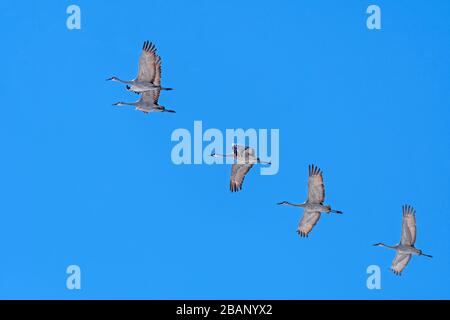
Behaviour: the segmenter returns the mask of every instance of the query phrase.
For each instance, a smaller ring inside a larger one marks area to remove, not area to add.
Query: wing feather
[[[325,198],[325,190],[323,180],[323,175],[322,171],[318,167],[314,165],[310,165],[309,168],[308,191],[308,202],[318,204],[322,204]]]
[[[416,225],[415,210],[412,206],[408,205],[404,205],[402,208],[403,213],[402,228],[402,234],[400,243],[403,245],[407,245],[412,246],[415,244],[416,238]]]
[[[232,192],[236,192],[242,189],[242,186],[245,179],[246,174],[248,173],[253,166],[253,164],[233,164],[232,169],[232,171],[230,179],[230,191]]]
[[[155,74],[153,84],[158,87],[161,86],[161,66],[162,62],[160,57],[158,56],[156,56],[155,69]]]
[[[397,275],[401,275],[402,272],[405,268],[409,262],[411,258],[411,254],[397,253],[395,259],[393,260],[391,268],[390,268],[393,273]]]
[[[305,209],[304,214],[298,226],[298,228],[297,233],[302,237],[307,237],[319,220],[321,215],[321,213],[316,211]]]
[[[155,92],[158,90],[153,91],[152,89],[152,91],[148,91],[141,94],[140,102],[143,102],[148,105],[152,105],[155,104]]]
[[[152,90],[153,104],[158,105],[158,102],[160,95],[161,90],[158,88],[159,89]]]
[[[156,73],[156,63],[157,59],[156,50],[157,50],[154,44],[150,42],[146,41],[144,43],[139,63],[138,75],[136,79],[137,81],[146,82],[154,82]]]

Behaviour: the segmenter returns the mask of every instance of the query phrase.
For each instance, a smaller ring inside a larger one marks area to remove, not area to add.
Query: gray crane
[[[285,205],[303,208],[304,210],[304,214],[298,226],[297,233],[302,237],[307,237],[319,220],[322,213],[331,213],[342,214],[343,211],[333,210],[330,205],[325,205],[323,204],[325,197],[325,190],[323,180],[323,173],[316,165],[309,165],[308,192],[308,197],[305,203],[295,204],[285,201],[278,203],[278,205]]]
[[[262,161],[255,155],[255,150],[248,146],[243,146],[234,144],[232,148],[234,153],[228,154],[220,154],[212,153],[211,156],[216,157],[222,157],[226,158],[229,157],[235,159],[236,163],[232,167],[232,171],[230,179],[230,192],[236,192],[242,189],[242,186],[246,175],[255,164],[271,164],[270,162]]]
[[[161,87],[161,66],[162,62],[160,57],[156,53],[156,48],[154,44],[145,40],[139,62],[138,74],[137,77],[133,80],[128,81],[122,80],[115,76],[106,80],[109,81],[113,81],[121,83],[126,84],[127,90],[137,93],[141,93],[149,91],[164,90],[174,90],[171,88],[167,88]]]
[[[426,256],[427,257],[432,258],[432,256],[424,253],[419,249],[415,248],[416,236],[416,220],[415,216],[416,210],[412,206],[408,205],[404,205],[402,208],[402,231],[400,243],[396,245],[392,246],[387,245],[383,243],[374,244],[374,246],[378,246],[385,247],[391,249],[396,250],[396,254],[395,258],[392,263],[390,270],[396,275],[400,275],[407,265],[411,259],[412,255]]]
[[[143,112],[147,114],[151,112],[164,112],[175,113],[175,111],[167,109],[163,106],[158,105],[158,101],[160,92],[160,89],[155,91],[148,91],[143,93],[138,101],[132,103],[120,102],[115,103],[112,105],[119,106],[134,106],[138,110]]]

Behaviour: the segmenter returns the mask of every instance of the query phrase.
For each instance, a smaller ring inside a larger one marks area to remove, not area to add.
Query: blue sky
[[[52,1],[1,1],[0,22],[3,45],[1,54],[0,181],[0,298],[52,299],[213,299],[217,298],[254,299],[450,299],[449,193],[450,189],[450,64],[450,1],[245,1]],[[170,159],[172,131],[178,128],[192,129],[195,120],[202,120],[204,128],[276,128],[280,130],[280,172],[275,176],[260,176],[257,169],[249,173],[242,191],[233,195],[228,190],[230,166],[174,165]],[[138,56],[144,39],[155,42],[164,61],[163,83],[177,90],[163,93],[159,102],[178,111],[174,114],[144,114],[111,106],[114,101],[134,101],[138,96],[125,91],[121,85],[104,81],[110,75],[131,79],[136,73]],[[297,237],[296,228],[303,211],[274,205],[281,200],[300,202],[306,198],[307,166],[312,162],[323,168],[327,192],[326,202],[345,212],[342,216],[324,216],[307,240]],[[414,257],[401,278],[388,271],[395,252],[370,246],[379,241],[395,244],[401,236],[401,205],[408,202],[417,209],[418,236],[416,245],[435,258]],[[375,31],[366,29],[366,7],[374,2],[382,9],[382,30]],[[66,268],[73,263],[82,269],[82,290],[66,290]],[[366,289],[366,267],[376,264],[382,268],[382,290]],[[66,29],[66,8],[72,3],[81,6],[82,30]]]

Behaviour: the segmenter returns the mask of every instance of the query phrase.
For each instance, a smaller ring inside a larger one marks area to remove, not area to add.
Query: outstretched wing
[[[160,96],[160,91],[162,91],[158,88],[159,89],[152,90],[153,103],[153,104],[158,105],[158,101]]]
[[[306,209],[305,208],[304,214],[298,226],[298,228],[297,233],[302,237],[308,237],[309,234],[317,223],[319,221],[321,214],[320,212],[313,211]]]
[[[230,179],[230,191],[232,192],[236,192],[242,189],[242,186],[246,175],[250,170],[253,166],[253,164],[233,164],[232,169],[232,171]]]
[[[136,109],[146,114],[150,113],[151,112],[151,108],[149,107],[137,106]]]
[[[404,205],[402,208],[403,215],[402,224],[402,232],[400,244],[404,245],[414,246],[416,239],[416,225],[415,210],[412,206],[408,205]]]
[[[160,57],[157,54],[156,58],[155,67],[155,74],[153,84],[158,87],[161,86],[161,66],[162,62]]]
[[[397,253],[395,258],[392,263],[391,270],[393,273],[397,275],[401,275],[402,272],[405,268],[409,262],[411,258],[411,254],[409,254]]]
[[[325,196],[325,191],[324,187],[322,171],[318,167],[314,165],[310,165],[309,168],[308,191],[308,202],[312,203],[319,204],[323,203]]]
[[[137,81],[146,82],[154,82],[156,73],[156,60],[157,62],[156,48],[154,44],[150,42],[146,41],[144,43],[139,63],[138,75],[136,79]]]
[[[153,92],[147,91],[149,92],[145,92],[140,95],[140,99],[138,100],[138,104],[136,105],[136,109],[145,113],[149,113],[151,111],[151,107],[153,104]]]
[[[155,104],[155,97],[157,98],[159,97],[159,91],[158,94],[156,97],[156,92],[160,90],[151,90],[153,91],[147,91],[141,94],[141,98],[140,98],[139,102],[142,102],[149,106],[149,107]]]

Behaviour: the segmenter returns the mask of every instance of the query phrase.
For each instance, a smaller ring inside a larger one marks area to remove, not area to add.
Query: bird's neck
[[[288,202],[286,202],[285,205],[287,205],[297,207],[304,208],[305,206],[305,204],[304,203],[296,204]]]
[[[397,246],[393,246],[387,245],[383,243],[383,244],[380,245],[382,246],[390,249],[394,249],[395,251],[396,247]]]
[[[127,85],[132,84],[134,83],[132,81],[128,81],[122,80],[118,78],[114,78],[116,79],[112,80],[123,84],[129,84]]]
[[[214,157],[219,157],[223,158],[234,157],[234,154],[215,154]]]
[[[123,106],[136,106],[136,103],[132,102],[134,103],[130,103],[124,102],[120,104]]]

